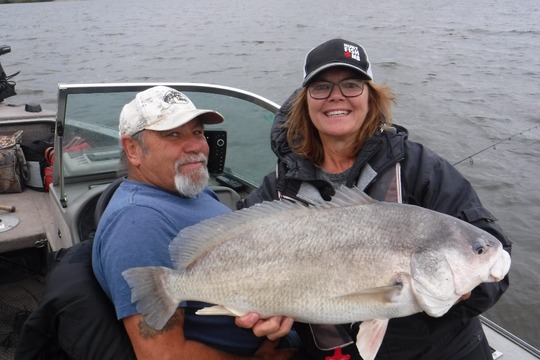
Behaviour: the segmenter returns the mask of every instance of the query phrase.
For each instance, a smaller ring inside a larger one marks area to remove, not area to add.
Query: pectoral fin
[[[373,288],[356,291],[351,293],[335,295],[331,296],[333,298],[347,298],[356,299],[356,301],[362,301],[362,302],[370,300],[374,302],[390,303],[394,301],[400,294],[404,285],[400,284],[401,283],[393,285]]]
[[[359,353],[364,360],[374,360],[384,337],[388,324],[388,320],[382,320],[372,319],[374,320],[363,321],[357,335],[357,341],[356,343]]]
[[[242,316],[246,314],[246,312],[245,311],[241,311],[226,307],[218,305],[214,305],[216,306],[206,307],[201,309],[197,311],[196,312],[197,315],[216,315],[235,316],[233,317]]]

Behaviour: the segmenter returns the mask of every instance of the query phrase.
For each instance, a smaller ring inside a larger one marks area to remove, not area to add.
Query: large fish
[[[286,201],[269,202],[204,221],[196,225],[183,229],[170,245],[170,254],[176,269],[157,267],[131,268],[122,273],[132,290],[132,300],[149,325],[157,329],[162,329],[181,301],[190,300],[218,304],[198,311],[206,315],[221,314],[238,316],[254,311],[265,317],[280,315],[294,317],[296,321],[319,324],[336,324],[363,321],[356,344],[363,359],[374,359],[385,332],[388,319],[406,316],[423,311],[432,316],[439,317],[446,313],[458,299],[481,283],[502,280],[510,269],[510,257],[496,238],[484,231],[456,218],[417,206],[374,201],[358,189],[341,188],[331,201],[316,207],[307,207]]]

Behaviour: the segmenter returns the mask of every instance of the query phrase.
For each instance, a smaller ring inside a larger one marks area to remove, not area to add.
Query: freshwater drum
[[[410,315],[422,311],[436,317],[444,315],[460,298],[481,283],[502,280],[510,269],[510,256],[495,237],[472,225],[451,216],[416,206],[375,201],[359,190],[342,187],[331,201],[315,208],[285,201],[267,202],[208,220],[182,230],[169,247],[175,269],[160,267],[145,267],[129,269],[121,273],[132,289],[132,300],[149,325],[161,330],[182,301],[203,301],[217,306],[201,309],[197,314],[240,316],[255,311],[265,317],[284,315],[301,322],[321,324],[338,324],[362,321],[356,342],[362,359],[373,360],[385,334],[388,319]]]

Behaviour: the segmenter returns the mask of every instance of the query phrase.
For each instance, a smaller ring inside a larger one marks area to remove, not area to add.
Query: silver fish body
[[[433,316],[441,316],[462,296],[483,282],[500,281],[509,271],[510,257],[496,238],[486,232],[456,218],[416,206],[373,201],[358,189],[339,190],[332,201],[318,207],[308,207],[283,201],[265,203],[205,221],[181,231],[169,246],[175,270],[160,267],[128,269],[122,274],[132,288],[132,300],[149,325],[161,330],[182,300],[199,300],[219,306],[201,310],[202,314],[240,315],[254,311],[265,317],[280,315],[294,317],[297,321],[321,324],[335,324],[376,319],[386,319],[405,316],[424,311]]]

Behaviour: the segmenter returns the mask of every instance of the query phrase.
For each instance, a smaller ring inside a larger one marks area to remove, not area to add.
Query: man
[[[223,117],[215,111],[197,109],[185,95],[169,87],[157,86],[137,94],[134,100],[125,105],[121,113],[119,127],[127,172],[127,177],[115,192],[100,221],[94,243],[92,264],[97,279],[115,307],[117,318],[121,319],[138,358],[151,359],[238,359],[242,358],[263,359],[286,359],[291,357],[293,351],[276,349],[275,340],[289,332],[293,319],[277,317],[262,321],[255,312],[236,319],[225,316],[198,316],[194,312],[206,304],[188,301],[180,306],[164,328],[158,331],[148,326],[131,301],[131,290],[120,273],[128,268],[150,266],[173,267],[167,246],[182,228],[229,211],[207,186],[209,175],[206,167],[209,148],[204,135],[204,124],[215,124],[223,121]]]

